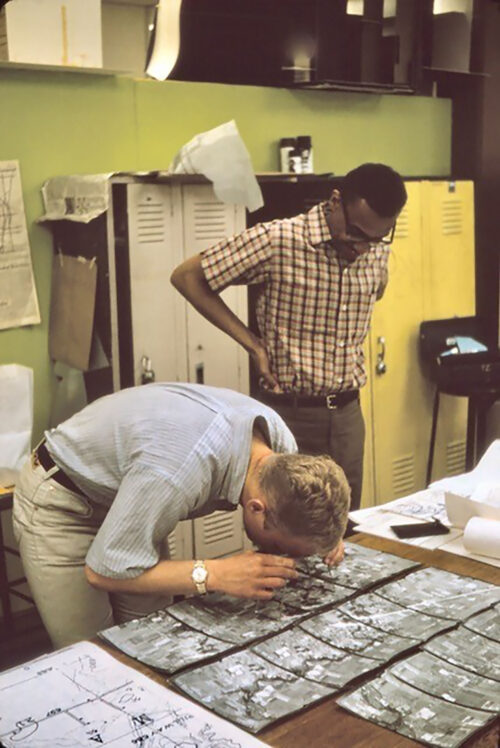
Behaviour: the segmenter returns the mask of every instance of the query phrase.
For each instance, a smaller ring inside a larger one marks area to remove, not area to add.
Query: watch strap
[[[202,560],[196,560],[193,567],[192,578],[196,588],[198,594],[206,594],[207,592],[206,582],[208,575],[208,571],[204,561]],[[203,569],[204,575],[203,581],[197,580],[196,569]]]

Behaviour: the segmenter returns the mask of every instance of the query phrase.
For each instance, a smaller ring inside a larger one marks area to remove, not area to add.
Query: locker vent
[[[463,229],[463,205],[461,200],[455,197],[443,200],[442,207],[441,219],[442,235],[454,235],[461,234]]]
[[[172,559],[176,557],[177,553],[177,548],[176,537],[175,532],[172,532],[168,537],[168,543],[169,557]]]
[[[218,202],[205,202],[199,201],[194,204],[193,214],[195,239],[201,241],[206,240],[212,243],[227,236],[226,208],[225,204]]]
[[[406,206],[401,212],[397,220],[395,234],[395,240],[408,238],[410,231],[410,225],[409,212]]]
[[[409,494],[415,491],[415,468],[413,455],[406,455],[393,461],[392,483],[393,487],[393,498],[401,497]]]
[[[150,199],[140,202],[137,206],[137,241],[140,243],[160,243],[164,241],[165,237],[165,222],[164,207],[161,202],[154,201]]]
[[[216,512],[203,522],[203,542],[207,545],[211,545],[229,539],[233,539],[234,533],[234,520],[233,513],[221,512]]]
[[[456,440],[458,441],[451,442],[446,445],[446,475],[448,476],[461,474],[461,473],[465,472],[466,452],[466,444],[464,440]]]

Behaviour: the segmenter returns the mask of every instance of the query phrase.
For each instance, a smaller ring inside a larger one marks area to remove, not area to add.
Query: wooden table
[[[409,748],[420,744],[351,714],[336,705],[336,695],[262,731],[257,737],[274,748]],[[348,539],[374,549],[390,552],[427,565],[490,582],[500,583],[500,573],[498,568],[439,550],[431,551],[378,537],[359,534]],[[500,735],[500,718],[463,745],[469,748],[498,748]],[[99,639],[99,644],[121,661],[165,685],[165,678],[143,665],[107,646]]]

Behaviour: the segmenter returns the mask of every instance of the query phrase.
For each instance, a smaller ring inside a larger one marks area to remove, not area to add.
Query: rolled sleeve
[[[135,465],[124,477],[114,501],[87,554],[86,562],[94,572],[110,578],[133,578],[159,563],[162,548],[170,532],[175,529],[178,522],[186,517],[189,512],[189,505],[186,497],[177,484],[172,481],[171,477],[147,465]]]
[[[264,282],[268,277],[270,270],[272,250],[268,225],[259,224],[229,239],[224,240],[202,253],[201,265],[207,282],[212,290],[218,292],[231,285],[255,284]]]

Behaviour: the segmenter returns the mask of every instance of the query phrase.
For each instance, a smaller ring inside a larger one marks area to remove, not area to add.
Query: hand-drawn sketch
[[[40,315],[33,273],[22,191],[19,164],[16,160],[0,162],[0,329],[40,323]]]
[[[337,703],[357,716],[362,717],[414,740],[442,748],[455,748],[496,717],[490,712],[473,710],[435,698],[412,687],[385,672],[380,676],[368,682],[352,693],[339,698]]]
[[[303,621],[298,625],[305,631],[338,648],[381,661],[387,661],[398,654],[418,645],[418,640],[397,636],[372,627],[350,617],[339,607]]]
[[[450,663],[485,677],[500,681],[500,644],[492,640],[472,632],[463,626],[457,627],[457,629],[436,637],[423,645],[423,649]]]
[[[465,627],[473,631],[500,643],[500,604],[497,604],[496,606],[470,618],[462,623]]]
[[[305,574],[301,574],[298,579],[288,582],[287,585],[276,592],[273,600],[287,605],[300,611],[306,612],[326,607],[335,603],[345,600],[356,592],[353,588],[349,588],[339,585],[335,585],[323,579],[309,576]]]
[[[415,640],[424,641],[436,634],[449,628],[455,624],[447,620],[427,615],[399,605],[391,600],[381,597],[375,593],[366,593],[343,604],[340,609],[343,613],[347,613],[350,617],[363,623],[389,633]]]
[[[389,578],[404,571],[419,567],[421,565],[392,554],[374,550],[363,546],[346,542],[345,547],[345,559],[339,566],[330,567],[325,564],[320,556],[312,556],[300,560],[296,567],[301,571],[312,576],[317,576],[334,583],[351,587],[360,590]]]
[[[168,606],[168,613],[197,631],[210,632],[210,635],[229,643],[241,645],[269,634],[276,633],[304,617],[304,613],[300,613],[284,601],[258,601],[247,599],[236,599],[223,594],[216,593],[201,597],[193,598]]]
[[[377,589],[377,594],[414,610],[456,621],[462,621],[477,612],[489,607],[500,600],[500,587],[486,582],[434,568],[429,567],[410,574],[403,578],[387,584]]]
[[[237,723],[252,732],[256,732],[278,719],[291,714],[320,699],[332,694],[332,690],[323,685],[306,680],[272,664],[250,651],[246,650],[225,657],[220,660],[178,675],[172,679],[174,684],[194,699],[226,718]]]
[[[97,646],[87,642],[82,642],[0,674],[0,742],[7,748],[46,748],[54,746],[67,746],[73,748],[86,748],[90,745],[108,745],[135,748],[139,745],[154,748],[255,748],[264,744],[242,731],[116,660]]]
[[[348,683],[363,674],[380,667],[380,661],[356,655],[334,647],[296,627],[252,646],[250,650],[274,664],[283,668],[299,676],[328,686],[335,689],[340,689]]]
[[[195,631],[182,622],[170,616],[166,610],[160,610],[145,617],[112,627],[100,632],[100,636],[128,655],[154,668],[170,674],[182,668],[210,658],[230,649],[232,646],[199,631]]]
[[[465,707],[500,713],[500,689],[497,682],[483,677],[446,662],[439,658],[427,652],[419,652],[411,657],[396,663],[386,671],[403,682],[415,687],[428,694]]]

